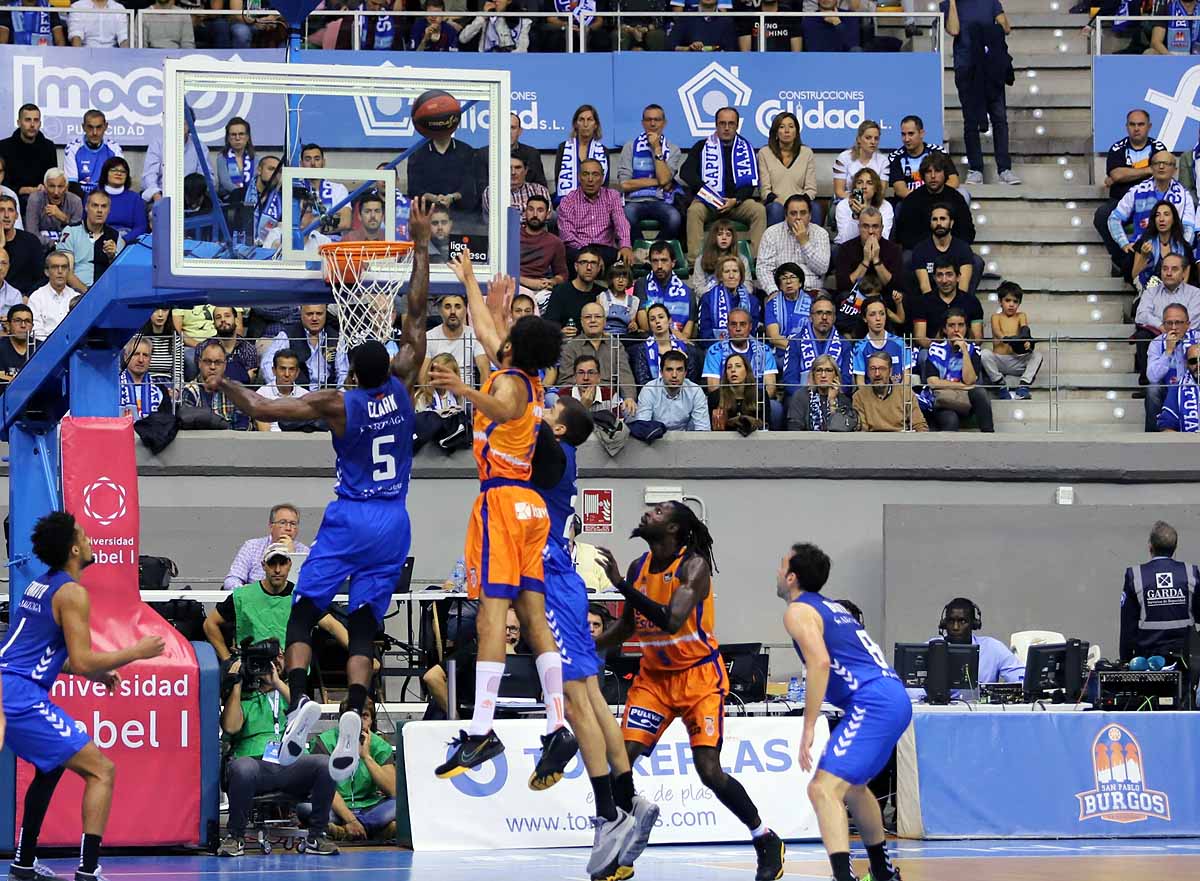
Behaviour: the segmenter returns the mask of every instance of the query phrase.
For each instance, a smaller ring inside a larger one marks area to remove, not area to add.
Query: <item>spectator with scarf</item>
[[[356,22],[359,29],[359,48],[364,51],[378,50],[383,51],[404,49],[404,41],[400,30],[405,19],[388,15],[365,15],[343,19],[342,33],[350,32]],[[389,11],[399,11],[403,9],[403,2],[392,3],[387,0],[365,0],[357,5],[357,9],[368,12],[379,13]]]
[[[1117,141],[1109,148],[1106,158],[1106,176],[1103,182],[1108,188],[1108,199],[1097,208],[1094,214],[1093,223],[1115,265],[1120,268],[1125,254],[1112,238],[1108,228],[1108,217],[1121,199],[1132,187],[1150,177],[1152,173],[1151,158],[1156,152],[1167,152],[1167,147],[1159,141],[1150,137],[1151,119],[1148,111],[1136,107],[1126,114],[1126,137]],[[1140,26],[1142,22],[1130,22],[1134,26]]]
[[[256,155],[250,124],[243,117],[233,117],[226,123],[224,148],[215,160],[218,197],[226,208],[243,205],[246,201],[247,189],[255,180],[257,168]]]
[[[1145,405],[1145,427],[1147,432],[1157,431],[1157,418],[1164,404],[1169,389],[1180,382],[1187,373],[1185,353],[1190,346],[1200,342],[1200,334],[1189,328],[1189,313],[1187,307],[1179,303],[1172,303],[1165,308],[1162,323],[1163,331],[1149,343],[1147,374],[1149,384],[1146,390]]]
[[[760,245],[756,266],[759,285],[769,298],[777,292],[778,286],[775,278],[778,268],[785,263],[797,265],[803,270],[801,287],[810,282],[812,287],[819,287],[829,268],[831,251],[829,233],[814,220],[812,201],[805,192],[788,197],[783,207],[784,218],[781,222],[768,227]]]
[[[0,13],[0,44],[7,44],[42,47],[66,45],[67,28],[58,12],[50,8],[47,0],[21,0],[20,5],[29,8],[29,11],[16,11]]]
[[[1108,217],[1108,230],[1116,245],[1125,253],[1123,265],[1131,270],[1135,247],[1126,230],[1127,223],[1131,228],[1134,236],[1139,237],[1151,226],[1152,213],[1159,202],[1168,201],[1175,206],[1183,225],[1183,237],[1188,244],[1192,244],[1195,233],[1195,203],[1191,194],[1176,178],[1178,164],[1175,155],[1168,151],[1159,151],[1151,157],[1152,175],[1126,192]]]
[[[580,187],[580,171],[584,160],[592,159],[599,163],[603,172],[601,184],[607,185],[609,171],[608,156],[603,141],[602,129],[597,110],[591,104],[582,104],[573,113],[571,135],[558,146],[555,162],[555,172],[556,188],[554,197],[556,206],[571,193]]]
[[[131,413],[135,421],[158,411],[164,400],[163,388],[155,382],[149,371],[153,348],[150,340],[138,337],[127,354],[127,368],[121,373],[119,386],[120,398],[119,405],[122,413]]]
[[[1140,294],[1152,276],[1159,275],[1162,258],[1169,254],[1177,254],[1184,257],[1187,265],[1192,266],[1195,253],[1184,237],[1184,230],[1177,210],[1171,202],[1164,200],[1156,204],[1151,215],[1151,222],[1135,245],[1130,273],[1132,284]]]
[[[773,281],[777,292],[766,300],[765,311],[766,337],[777,350],[777,356],[783,356],[788,346],[788,341],[797,337],[809,320],[813,300],[805,289],[805,272],[798,264],[788,262],[775,268]]]
[[[648,316],[648,308],[655,304],[661,304],[669,314],[673,333],[684,340],[689,340],[694,336],[697,313],[696,305],[691,290],[674,272],[675,260],[670,246],[666,241],[658,240],[652,244],[649,250],[650,273],[638,283],[635,289],[642,307],[638,315],[638,327],[644,333],[651,329]]]
[[[252,212],[251,230],[255,243],[261,246],[271,232],[282,220],[282,164],[279,158],[272,156],[261,158],[258,164],[255,185],[246,190],[246,203]]]
[[[887,308],[882,298],[874,297],[864,301],[863,313],[867,331],[866,336],[855,345],[851,361],[851,367],[855,382],[860,386],[866,384],[868,362],[873,355],[881,353],[887,356],[891,365],[891,381],[895,383],[908,382],[911,377],[911,352],[903,340],[886,330],[887,318]]]
[[[850,397],[842,391],[841,376],[841,366],[832,355],[822,355],[815,358],[810,369],[808,382],[791,397],[788,408],[787,429],[791,431],[851,432],[858,431],[858,415],[855,411]]]
[[[786,394],[809,385],[811,372],[816,361],[822,357],[830,357],[837,364],[841,383],[845,385],[853,385],[850,369],[850,360],[852,341],[844,341],[834,325],[835,307],[832,296],[822,292],[813,300],[811,316],[789,342],[782,355],[782,376]]]
[[[699,306],[699,344],[705,348],[715,340],[725,340],[729,337],[728,329],[729,317],[732,310],[739,309],[746,311],[752,318],[751,334],[757,334],[762,325],[762,309],[757,298],[748,289],[740,258],[731,256],[722,259],[718,267],[718,278],[701,298]]]
[[[1145,54],[1186,56],[1200,54],[1200,20],[1191,17],[1197,16],[1200,12],[1197,8],[1197,0],[1170,0],[1156,8],[1156,12],[1166,18],[1156,21],[1151,31],[1150,47]]]
[[[616,184],[625,197],[625,213],[634,232],[640,232],[640,223],[644,220],[657,222],[658,226],[658,237],[662,239],[678,239],[682,223],[681,215],[675,204],[676,190],[675,178],[683,164],[683,155],[678,147],[669,143],[663,133],[666,121],[664,109],[659,104],[651,104],[643,109],[642,120],[643,131],[634,139],[625,144],[620,155]]]
[[[952,308],[946,313],[943,338],[930,342],[928,357],[923,367],[923,382],[935,393],[931,420],[938,431],[958,432],[962,417],[971,414],[976,417],[980,431],[987,434],[994,431],[990,400],[985,388],[976,384],[982,373],[981,356],[975,345],[966,339],[968,316],[959,308]]]
[[[705,234],[702,250],[695,260],[690,280],[691,289],[700,292],[707,291],[716,279],[720,261],[727,256],[741,256],[746,277],[752,276],[749,260],[738,254],[737,234],[732,221],[722,218],[712,222]]]
[[[664,358],[668,352],[678,352],[685,356],[688,378],[697,384],[700,380],[702,358],[695,348],[675,332],[672,319],[666,305],[656,301],[645,310],[649,326],[649,332],[646,338],[630,348],[630,361],[636,383],[643,387],[660,375]]]
[[[125,243],[131,243],[148,230],[146,207],[138,192],[130,188],[131,177],[128,162],[121,156],[109,158],[100,172],[100,185],[110,197],[110,206],[108,218],[109,225],[122,233]]]
[[[482,10],[484,15],[475,17],[459,32],[459,43],[467,43],[478,37],[477,52],[528,52],[532,19],[505,17],[488,13],[503,13],[509,10],[512,5],[512,0],[485,0]],[[512,11],[521,11],[518,4]]]
[[[1157,424],[1159,431],[1193,433],[1200,432],[1200,351],[1200,344],[1194,343],[1187,347],[1185,361],[1187,369],[1178,383],[1169,388],[1165,402],[1158,417]]]
[[[696,195],[687,212],[687,242],[689,255],[700,254],[706,224],[715,219],[737,220],[749,226],[752,251],[757,254],[759,243],[766,228],[765,208],[757,199],[759,182],[758,165],[754,150],[749,141],[737,132],[741,122],[739,111],[734,108],[726,107],[717,111],[715,119],[716,132],[694,145],[680,172],[680,178]]]
[[[670,350],[661,356],[661,374],[647,382],[639,395],[636,416],[636,421],[650,421],[662,423],[668,431],[710,431],[711,427],[707,398],[703,390],[686,375],[690,365],[688,357],[681,351]]]

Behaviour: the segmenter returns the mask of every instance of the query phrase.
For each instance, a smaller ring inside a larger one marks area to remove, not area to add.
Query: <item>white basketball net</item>
[[[348,350],[361,343],[370,340],[386,342],[392,338],[393,309],[396,296],[410,276],[413,251],[411,247],[403,253],[379,254],[378,243],[338,243],[332,250],[322,249],[326,280],[330,283],[341,329],[341,341]]]

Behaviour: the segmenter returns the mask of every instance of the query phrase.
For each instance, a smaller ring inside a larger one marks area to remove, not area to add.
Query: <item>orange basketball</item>
[[[460,124],[462,111],[459,101],[446,91],[434,89],[422,93],[413,104],[412,117],[414,128],[422,135],[427,137],[454,132]]]

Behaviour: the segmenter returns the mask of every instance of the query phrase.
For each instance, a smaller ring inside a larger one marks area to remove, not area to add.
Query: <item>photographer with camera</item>
[[[284,644],[292,606],[292,592],[295,585],[289,579],[292,563],[287,543],[279,541],[267,545],[262,560],[265,577],[257,582],[237,588],[205,618],[203,627],[205,636],[223,662],[231,657],[233,650],[227,645],[222,626],[233,625],[235,633],[235,646],[247,641],[256,642],[273,638]],[[332,615],[326,614],[317,622],[317,626],[328,633],[344,648],[348,649],[349,639],[345,626]]]
[[[362,712],[362,730],[359,743],[360,762],[354,776],[338,784],[333,800],[328,835],[335,840],[394,839],[396,832],[396,777],[393,748],[387,740],[375,732],[375,701],[368,696]],[[311,740],[310,747],[316,755],[330,755],[333,751],[339,735],[338,728],[331,728]],[[302,805],[296,810],[303,820],[311,809],[309,805]],[[347,699],[339,706],[339,714],[350,709]]]
[[[246,645],[242,656],[230,666],[227,676],[233,679],[220,719],[223,734],[231,748],[226,785],[229,803],[227,833],[217,853],[222,857],[238,857],[244,854],[244,838],[253,796],[269,792],[284,792],[312,803],[312,814],[302,852],[320,856],[337,855],[338,848],[325,834],[335,789],[327,760],[324,756],[306,755],[284,768],[278,762],[290,691],[281,677],[284,662],[279,640],[273,638]]]

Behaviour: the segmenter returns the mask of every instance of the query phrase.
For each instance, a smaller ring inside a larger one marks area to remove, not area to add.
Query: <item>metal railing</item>
[[[1103,44],[1106,31],[1114,39],[1135,39],[1139,32],[1144,32],[1147,28],[1143,25],[1137,28],[1130,34],[1115,34],[1114,29],[1117,24],[1131,22],[1164,24],[1171,21],[1200,21],[1200,14],[1189,16],[1173,16],[1165,15],[1135,16],[1095,16],[1084,29],[1088,33],[1090,53],[1094,55],[1112,54],[1112,47],[1106,52]],[[1168,53],[1186,55],[1190,53]],[[1150,39],[1147,35],[1147,47]]]
[[[760,11],[681,12],[670,10],[651,12],[643,10],[624,11],[601,12],[596,17],[616,24],[612,52],[623,52],[623,21],[667,22],[685,18],[726,17],[756,20],[758,39],[753,51],[767,52],[767,21],[829,17],[828,12]],[[271,9],[249,10],[225,10],[169,8],[82,10],[75,12],[66,7],[46,10],[61,16],[68,25],[71,15],[121,15],[128,19],[129,44],[131,48],[145,48],[145,27],[149,16],[188,16],[195,21],[216,17],[235,18],[252,25],[256,20],[280,20],[279,13]],[[947,44],[942,13],[935,11],[886,11],[852,12],[839,10],[834,13],[841,19],[862,19],[886,28],[909,28],[928,29],[928,48],[917,48],[914,35],[908,51],[942,52]],[[352,21],[351,50],[361,50],[362,19],[385,17],[409,21],[428,17],[424,11],[318,9],[311,13],[305,22],[302,37],[309,44],[313,36],[335,20]],[[562,12],[520,11],[460,13],[447,11],[437,17],[445,21],[466,23],[475,18],[528,19],[535,23],[550,19],[568,20],[568,26],[563,28],[563,52],[588,52],[588,28],[581,28]],[[409,28],[397,28],[396,37],[400,44],[393,51],[408,50]],[[0,11],[29,11],[38,7],[0,6]]]

